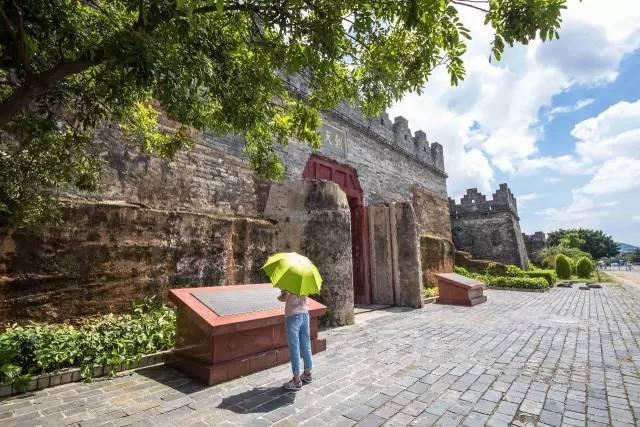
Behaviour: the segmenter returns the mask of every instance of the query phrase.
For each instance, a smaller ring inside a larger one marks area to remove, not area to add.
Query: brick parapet
[[[426,134],[422,130],[416,131],[413,135],[408,126],[408,120],[402,116],[395,117],[393,123],[389,118],[388,113],[384,112],[373,118],[367,118],[363,116],[360,110],[342,102],[338,107],[324,111],[323,113],[345,122],[367,136],[403,154],[443,178],[447,177],[444,167],[444,155],[442,145],[437,142],[429,143]],[[287,79],[287,84],[290,90],[300,96],[304,96],[308,93],[303,79]]]
[[[452,218],[472,218],[494,212],[511,212],[519,221],[516,198],[512,193],[507,184],[503,182],[493,195],[491,200],[487,200],[486,196],[479,192],[477,188],[467,189],[466,194],[460,199],[460,203],[456,203],[453,199],[449,198],[450,214]]]

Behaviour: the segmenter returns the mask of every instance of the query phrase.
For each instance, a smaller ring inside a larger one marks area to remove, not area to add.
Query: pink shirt
[[[299,296],[289,293],[285,291],[284,293],[286,297],[285,308],[285,316],[291,316],[296,314],[307,313],[308,311],[306,304],[306,296]]]

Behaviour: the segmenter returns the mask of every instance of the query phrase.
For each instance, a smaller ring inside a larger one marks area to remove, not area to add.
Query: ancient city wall
[[[265,280],[258,268],[276,248],[277,231],[271,222],[262,220],[271,184],[256,178],[242,149],[243,139],[232,136],[197,135],[193,148],[179,153],[172,161],[166,161],[139,152],[135,144],[126,141],[115,124],[97,130],[95,147],[105,162],[101,189],[94,193],[79,193],[69,188],[59,192],[65,200],[64,225],[31,232],[0,228],[0,321],[24,319],[64,319],[104,312],[126,312],[133,300],[152,295],[163,298],[169,287],[245,283]],[[442,145],[428,142],[423,132],[410,133],[405,119],[397,117],[393,124],[386,115],[370,120],[365,119],[355,110],[342,107],[324,114],[325,124],[321,131],[324,143],[319,153],[335,161],[350,165],[357,169],[367,205],[379,205],[394,202],[412,202],[419,234],[427,233],[451,240]],[[299,181],[312,149],[294,142],[282,154],[288,181]]]
[[[217,146],[206,136],[196,135],[196,141],[191,149],[181,151],[169,162],[150,155],[141,153],[135,143],[126,140],[116,125],[108,125],[97,131],[94,145],[104,161],[101,187],[97,193],[77,193],[70,189],[63,192],[64,196],[92,200],[111,200],[124,201],[156,209],[190,211],[216,215],[258,217],[264,207],[268,188],[264,189],[264,183],[256,178],[247,161],[225,151],[225,145]],[[232,136],[219,138],[227,144],[243,145],[242,139]]]
[[[506,184],[500,184],[500,188],[493,194],[493,199],[489,200],[475,189],[469,189],[458,205],[450,199],[450,210],[453,241],[456,249],[471,253],[475,259],[491,260],[509,264],[514,264],[526,269],[528,265],[527,254],[519,223],[516,200]]]
[[[538,231],[531,235],[528,235],[524,233],[522,234],[528,257],[531,261],[538,262],[539,258],[538,253],[546,247],[546,237],[544,232]]]
[[[260,269],[266,258],[275,248],[275,227],[268,221],[234,217],[220,217],[190,212],[170,212],[121,203],[101,203],[69,202],[64,204],[62,226],[46,227],[38,231],[16,230],[0,225],[0,323],[28,319],[42,321],[57,321],[100,313],[129,311],[132,302],[152,295],[163,301],[169,287],[224,285],[261,282],[265,279]]]

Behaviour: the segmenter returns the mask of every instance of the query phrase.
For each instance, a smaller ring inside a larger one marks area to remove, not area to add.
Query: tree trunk
[[[24,81],[22,85],[18,88],[6,99],[0,103],[0,128],[5,127],[23,109],[31,104],[38,99],[50,89],[58,84],[68,76],[80,73],[99,63],[97,60],[80,59],[75,61],[63,63],[52,69]]]

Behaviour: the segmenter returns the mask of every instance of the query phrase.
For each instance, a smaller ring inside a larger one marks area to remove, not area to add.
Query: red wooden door
[[[307,163],[303,173],[303,179],[318,179],[336,182],[346,194],[348,199],[351,217],[352,258],[353,268],[354,300],[356,304],[370,304],[371,298],[369,271],[369,237],[366,210],[363,201],[363,193],[355,169],[320,156],[312,155]]]

